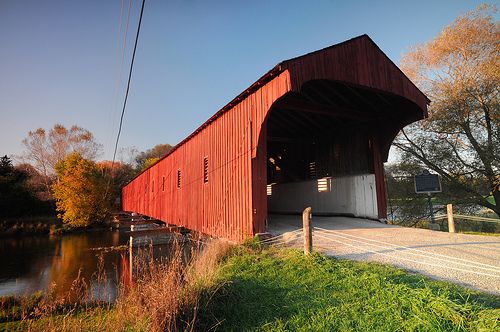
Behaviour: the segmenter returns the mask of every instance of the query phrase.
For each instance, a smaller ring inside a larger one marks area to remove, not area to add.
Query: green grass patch
[[[333,259],[316,253],[308,257],[295,250],[273,250],[238,249],[221,267],[219,276],[222,287],[200,311],[199,326],[201,330],[213,328],[224,331],[366,331],[463,331],[472,330],[499,331],[500,297],[478,293],[448,283],[433,281],[419,275],[410,274],[390,266]]]
[[[113,308],[99,307],[82,310],[73,311],[65,314],[57,314],[41,317],[37,319],[25,319],[0,323],[0,332],[25,331],[112,331],[114,325],[112,321],[117,319],[116,314]],[[131,327],[130,331],[140,331],[140,329]]]

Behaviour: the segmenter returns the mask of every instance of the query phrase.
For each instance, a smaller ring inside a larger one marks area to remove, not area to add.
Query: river
[[[0,238],[0,296],[13,295],[26,295],[39,291],[45,292],[50,289],[53,295],[64,295],[71,289],[73,281],[78,278],[85,281],[93,298],[112,302],[116,298],[118,282],[129,277],[129,257],[128,250],[110,250],[110,247],[126,246],[132,233],[121,231],[93,231],[91,232],[53,236],[29,236],[5,238]],[[174,235],[163,230],[155,233],[147,233],[141,236],[134,234],[134,239],[139,243],[151,243],[151,237],[155,243],[164,243],[152,246],[155,258],[168,256],[171,247],[169,243]],[[97,275],[101,276],[97,282]]]

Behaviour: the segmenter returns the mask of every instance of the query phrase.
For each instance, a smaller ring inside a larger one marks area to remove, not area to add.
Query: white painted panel
[[[316,213],[349,213],[361,217],[378,218],[375,184],[375,176],[371,174],[340,177],[331,179],[331,191],[327,192],[318,192],[316,180],[278,184],[273,185],[272,190],[272,195],[268,197],[268,210],[271,212],[301,212],[306,206],[311,206]]]

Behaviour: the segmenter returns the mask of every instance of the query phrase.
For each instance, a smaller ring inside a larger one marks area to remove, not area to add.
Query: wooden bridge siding
[[[207,127],[203,131],[177,150],[171,155],[143,173],[124,189],[124,209],[138,212],[212,235],[233,235],[239,233],[238,237],[243,236],[236,230],[242,230],[245,219],[245,211],[249,208],[241,207],[234,210],[235,214],[230,223],[228,219],[230,207],[236,197],[242,206],[249,201],[242,195],[241,180],[245,181],[245,170],[250,168],[245,161],[245,148],[251,145],[245,143],[248,139],[249,134],[245,135],[245,121],[235,121],[235,113],[227,113]],[[209,159],[209,180],[208,184],[203,184],[203,159],[206,155]],[[181,169],[181,188],[177,189],[177,169]],[[161,177],[166,176],[166,184],[165,193],[161,189]],[[154,180],[155,186],[150,188]],[[228,177],[228,181],[221,180]],[[246,188],[250,187],[247,183]]]
[[[265,220],[268,214],[267,205],[267,195],[266,191],[267,179],[267,134],[266,121],[270,113],[270,110],[274,102],[291,90],[291,84],[289,72],[286,69],[262,88],[256,91],[251,97],[255,106],[252,110],[252,162],[251,166],[252,182],[252,211],[253,215],[252,226],[254,234],[265,231]]]
[[[287,72],[283,72],[239,103],[212,122],[196,135],[179,147],[171,154],[141,174],[123,189],[123,210],[133,211],[213,236],[228,238],[239,242],[255,233],[253,211],[257,212],[257,220],[263,220],[267,215],[265,189],[266,181],[265,168],[255,184],[263,191],[264,196],[257,202],[252,202],[252,158],[257,156],[258,144],[261,125],[269,109],[275,100],[288,91],[290,86]],[[203,183],[203,161],[206,156],[209,161],[209,183]],[[177,169],[181,169],[181,189],[177,188]],[[260,154],[261,158],[260,162],[265,166],[265,143]],[[165,192],[161,188],[162,176],[165,176]]]
[[[227,112],[166,158],[143,173],[123,189],[124,210],[134,211],[174,224],[198,231],[206,234],[240,240],[245,236],[251,234],[251,228],[245,226],[251,224],[250,209],[245,207],[248,203],[251,189],[250,179],[245,170],[250,168],[249,152],[245,153],[245,147],[249,147],[249,133],[245,134],[247,121],[239,121],[236,113]],[[209,157],[209,183],[203,183],[203,157]],[[177,188],[177,170],[181,170],[181,188]],[[162,176],[165,176],[165,192],[161,187]],[[156,188],[149,190],[153,180]],[[149,188],[142,193],[141,188]]]

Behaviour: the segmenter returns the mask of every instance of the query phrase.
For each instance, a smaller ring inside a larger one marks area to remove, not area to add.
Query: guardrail
[[[454,219],[459,219],[476,221],[493,222],[500,223],[500,219],[483,217],[474,216],[466,215],[453,214]],[[437,220],[446,219],[448,218],[448,215],[437,215],[439,216],[435,216],[436,221]]]
[[[447,214],[439,215],[433,218],[431,223],[434,224],[434,220],[443,220],[447,219],[448,223],[448,232],[452,233],[456,233],[455,224],[455,219],[467,220],[468,221],[479,222],[496,223],[500,223],[500,219],[484,217],[475,216],[467,215],[453,214],[453,204],[447,204]]]

